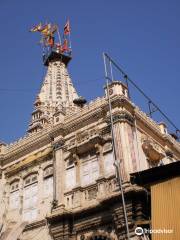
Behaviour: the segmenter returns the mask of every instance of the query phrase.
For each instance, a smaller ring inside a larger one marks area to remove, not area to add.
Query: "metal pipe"
[[[107,72],[106,63],[106,56],[104,52],[103,54],[104,63],[105,75],[106,83],[107,95],[109,107],[110,118],[111,126],[111,127],[112,145],[114,161],[115,171],[116,169],[116,175],[118,180],[121,193],[123,208],[124,216],[125,220],[126,230],[128,240],[130,240],[129,231],[128,221],[127,216],[126,206],[125,201],[123,188],[122,183],[121,169],[120,160],[118,163],[117,159],[117,155],[115,142],[114,133],[114,128],[112,112],[111,100],[109,94],[109,84]]]
[[[114,79],[113,74],[111,61],[110,60],[110,65],[111,77],[111,81],[115,80]]]

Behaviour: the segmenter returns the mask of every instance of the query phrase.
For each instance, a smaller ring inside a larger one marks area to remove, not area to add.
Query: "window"
[[[43,183],[44,188],[43,190],[44,194],[44,198],[48,198],[52,199],[53,197],[53,166],[48,166],[50,167],[45,168],[44,173],[44,185]]]
[[[19,193],[19,181],[17,181],[13,182],[10,186],[10,190],[9,203],[9,207],[11,210],[16,209],[19,207],[20,200]]]
[[[19,189],[19,181],[17,181],[13,182],[10,186],[10,190],[11,192]]]
[[[28,209],[34,207],[36,204],[37,206],[37,199],[38,201],[37,197],[38,189],[37,183],[32,185],[31,185],[25,188],[24,191],[24,201],[23,205],[25,209]]]
[[[32,174],[26,178],[24,184],[26,186],[35,182],[37,182],[37,174]]]
[[[71,158],[67,160],[66,164],[67,168],[69,167],[73,167],[74,166],[74,162],[72,158]]]
[[[104,166],[105,174],[111,174],[115,172],[115,169],[113,164],[114,162],[113,156],[113,152],[112,151],[107,153],[104,155]]]
[[[81,174],[82,178],[81,179],[82,185],[87,185],[93,183],[98,178],[99,174],[99,168],[98,161],[97,159],[94,159],[90,160],[86,162],[82,163],[81,170]]]
[[[45,178],[44,181],[44,196],[45,198],[50,197],[52,200],[53,194],[53,177],[51,176],[52,177]]]
[[[30,222],[36,220],[37,216],[37,209],[32,209],[31,211],[27,210],[29,211],[24,211],[23,214],[23,220],[26,221]]]
[[[30,222],[36,219],[37,217],[37,213],[38,213],[37,209],[38,199],[38,189],[37,178],[37,174],[33,174],[29,176],[25,179],[25,185],[23,193],[23,219],[24,221],[28,221]]]
[[[53,166],[48,166],[50,167],[46,167],[44,171],[44,178],[49,177],[53,175]]]
[[[66,174],[65,178],[66,186],[67,189],[73,189],[71,188],[75,187],[76,183],[76,176],[75,167],[73,166],[70,168],[66,169],[66,173],[64,174]]]

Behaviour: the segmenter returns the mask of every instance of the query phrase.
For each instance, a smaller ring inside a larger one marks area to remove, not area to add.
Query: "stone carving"
[[[88,132],[86,131],[84,132],[78,133],[76,137],[77,141],[77,143],[80,143],[88,139],[89,137]]]
[[[103,148],[103,152],[107,152],[112,150],[112,143],[110,142],[106,142],[108,143],[104,144]]]
[[[95,188],[91,188],[93,189],[88,190],[88,200],[91,200],[96,198],[97,196],[97,189]]]
[[[172,158],[173,158],[173,154],[172,150],[170,150],[166,145],[165,148],[165,153],[167,157]]]
[[[161,147],[152,140],[150,138],[144,137],[142,139],[142,148],[149,161],[156,162],[157,162],[164,158],[165,156],[165,155],[162,150]]]

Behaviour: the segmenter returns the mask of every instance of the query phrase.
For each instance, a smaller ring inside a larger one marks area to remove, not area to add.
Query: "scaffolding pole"
[[[128,221],[126,207],[124,195],[124,190],[122,184],[121,167],[120,159],[118,162],[117,158],[116,147],[114,135],[114,126],[113,121],[112,110],[111,101],[109,93],[109,79],[107,73],[106,61],[106,57],[105,53],[103,53],[104,67],[105,72],[106,86],[108,102],[109,107],[110,119],[111,128],[112,144],[113,154],[115,170],[116,170],[116,175],[118,182],[118,183],[120,190],[122,199],[123,209],[124,216],[126,228],[127,239],[130,240],[130,236],[129,231]]]

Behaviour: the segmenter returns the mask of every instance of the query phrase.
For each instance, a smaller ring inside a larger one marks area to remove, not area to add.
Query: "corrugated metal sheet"
[[[161,229],[162,230],[171,230],[174,232],[172,233],[153,233],[152,236],[152,240],[180,240],[180,177],[176,177],[176,178],[156,184],[152,186],[151,187],[151,199],[152,229],[155,230]]]

